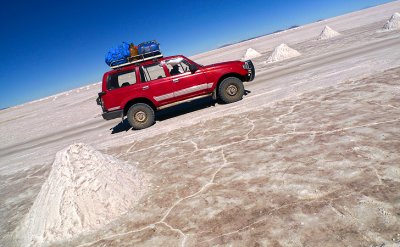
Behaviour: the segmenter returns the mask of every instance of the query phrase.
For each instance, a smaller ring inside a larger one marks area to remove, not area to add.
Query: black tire
[[[133,105],[129,108],[129,109],[127,113],[127,118],[130,125],[131,125],[133,129],[138,130],[142,129],[147,128],[154,124],[155,120],[155,114],[153,109],[149,105],[142,103],[138,103]]]
[[[220,100],[224,103],[232,103],[238,101],[240,101],[243,97],[244,93],[244,89],[243,82],[239,79],[235,77],[228,77],[223,80],[220,84],[218,88],[218,95]]]

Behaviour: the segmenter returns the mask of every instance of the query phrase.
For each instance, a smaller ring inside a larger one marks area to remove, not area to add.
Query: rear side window
[[[143,66],[141,66],[139,70],[140,72],[141,81],[144,82],[146,82],[158,79],[165,78],[166,76],[165,72],[161,64],[162,63],[154,63],[154,64]]]
[[[132,71],[127,73],[121,74],[118,77],[118,83],[120,87],[132,85],[136,83],[136,75],[135,71]]]
[[[107,88],[110,90],[132,85],[136,83],[136,74],[135,70],[130,70],[132,71],[127,71],[120,73],[109,75],[107,83]]]

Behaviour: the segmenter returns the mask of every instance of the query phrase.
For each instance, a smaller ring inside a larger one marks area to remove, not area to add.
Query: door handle
[[[149,86],[143,86],[142,89],[145,90],[149,89]]]
[[[172,80],[174,83],[179,82],[179,79],[174,79]]]

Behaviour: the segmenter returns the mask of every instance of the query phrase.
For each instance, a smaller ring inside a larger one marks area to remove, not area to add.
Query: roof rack
[[[133,64],[140,63],[146,61],[163,57],[163,55],[160,50],[156,50],[151,52],[138,55],[130,57],[127,58],[128,62],[121,64],[115,64],[117,63],[126,60],[124,59],[113,61],[110,65],[110,66],[112,69],[116,69],[127,66]]]

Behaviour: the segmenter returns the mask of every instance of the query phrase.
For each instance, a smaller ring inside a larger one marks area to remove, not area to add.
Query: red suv
[[[151,58],[146,61],[134,61],[128,65],[118,67],[104,74],[102,82],[102,91],[97,99],[97,103],[102,107],[104,119],[108,120],[116,118],[123,118],[126,116],[131,126],[135,129],[144,129],[155,123],[155,111],[203,97],[212,96],[214,100],[218,98],[225,103],[230,103],[238,101],[242,99],[244,92],[243,82],[253,80],[255,76],[255,70],[253,64],[250,60],[244,62],[238,61],[227,62],[203,66],[194,62],[182,55],[159,58]]]

